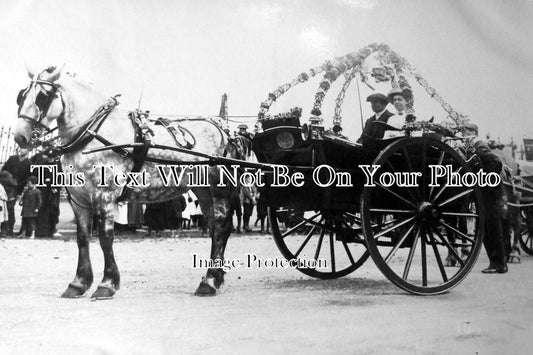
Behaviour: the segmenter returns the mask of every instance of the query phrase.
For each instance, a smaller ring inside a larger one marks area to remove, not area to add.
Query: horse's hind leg
[[[104,206],[99,208],[98,223],[97,223],[100,245],[102,249],[104,257],[104,271],[103,278],[96,291],[92,294],[91,298],[102,299],[111,298],[120,287],[120,276],[118,268],[116,264],[113,251],[114,231],[114,218],[113,214],[114,208],[114,204],[110,203]]]
[[[224,261],[224,253],[228,238],[231,232],[232,226],[232,221],[230,207],[230,199],[222,193],[221,195],[215,196],[212,199],[208,197],[206,203],[213,203],[213,209],[202,208],[203,214],[208,218],[209,231],[212,241],[210,259]],[[210,296],[215,294],[217,289],[220,287],[224,280],[224,272],[222,268],[209,268],[205,276],[196,290],[195,295],[202,296]],[[201,194],[197,193],[198,198],[202,200]]]
[[[86,209],[73,204],[72,206],[76,218],[77,230],[77,244],[79,252],[78,257],[78,263],[75,277],[68,287],[60,297],[67,298],[74,298],[83,296],[91,286],[93,281],[93,274],[90,260],[89,247],[89,243],[91,231],[92,217],[92,209]]]

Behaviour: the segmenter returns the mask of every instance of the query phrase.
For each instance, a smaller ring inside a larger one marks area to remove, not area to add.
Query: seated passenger
[[[404,125],[415,120],[414,116],[410,114],[405,114],[406,106],[407,102],[404,93],[399,89],[393,89],[388,95],[388,99],[390,103],[394,106],[397,112],[396,114],[390,117],[387,123],[390,128],[385,130],[384,138],[402,137],[407,135],[403,129]]]
[[[386,96],[380,93],[376,93],[369,96],[366,101],[371,103],[372,110],[375,114],[366,120],[362,135],[356,142],[364,144],[365,139],[382,139],[384,136],[386,125],[382,124],[374,124],[377,122],[388,123],[389,119],[393,114],[386,109],[387,103],[388,105],[388,100]]]

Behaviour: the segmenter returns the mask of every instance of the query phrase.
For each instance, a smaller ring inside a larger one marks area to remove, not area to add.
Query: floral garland
[[[390,49],[389,45],[373,43],[356,52],[345,55],[326,62],[320,66],[300,74],[290,82],[282,85],[268,95],[268,99],[261,104],[255,131],[261,131],[261,120],[270,119],[267,113],[271,105],[282,95],[294,86],[307,81],[318,74],[324,72],[323,77],[315,94],[310,120],[317,122],[322,122],[322,103],[332,85],[341,74],[345,73],[346,80],[336,101],[336,106],[333,125],[341,127],[340,107],[344,97],[344,93],[357,71],[362,77],[363,81],[368,82],[368,78],[361,70],[362,65],[369,56],[375,54],[380,66],[373,68],[371,75],[377,83],[390,81],[393,88],[399,88],[403,93],[407,103],[406,108],[407,113],[414,113],[414,98],[412,88],[409,83],[406,76],[410,74],[424,88],[431,98],[437,100],[457,126],[467,121],[467,117],[457,112],[447,103],[440,96],[414,68],[402,57]]]

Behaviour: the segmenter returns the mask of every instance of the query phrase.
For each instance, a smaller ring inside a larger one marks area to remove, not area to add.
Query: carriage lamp
[[[309,118],[309,124],[304,124],[302,127],[302,136],[305,140],[309,139],[318,140],[322,140],[323,138],[325,129],[322,123],[322,119],[319,117],[313,116]]]
[[[295,143],[295,140],[293,136],[290,132],[284,131],[280,131],[276,136],[276,142],[279,147],[283,149],[292,149]]]

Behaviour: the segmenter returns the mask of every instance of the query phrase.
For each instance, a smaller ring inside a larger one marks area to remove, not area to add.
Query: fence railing
[[[12,127],[4,125],[0,127],[0,168],[5,163],[10,156],[16,154],[16,144],[14,141],[14,131]]]

